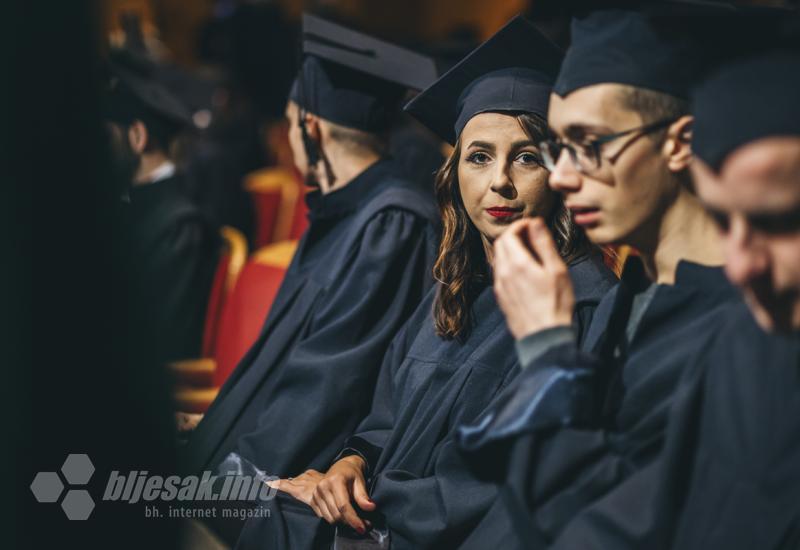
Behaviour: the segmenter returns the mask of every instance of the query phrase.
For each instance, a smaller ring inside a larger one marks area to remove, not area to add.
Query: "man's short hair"
[[[675,120],[690,113],[688,101],[665,93],[632,86],[624,85],[621,91],[621,98],[623,107],[639,114],[644,124],[650,124],[665,120]],[[664,131],[649,134],[656,141],[663,139]]]
[[[384,134],[375,134],[359,130],[346,127],[327,121],[330,127],[330,135],[331,139],[341,144],[352,151],[354,154],[365,153],[374,154],[380,156],[385,155],[388,149],[388,136]]]

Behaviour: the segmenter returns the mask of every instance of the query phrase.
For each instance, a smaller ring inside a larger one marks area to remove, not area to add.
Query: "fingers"
[[[306,504],[310,504],[310,501],[318,482],[324,477],[321,473],[314,470],[309,470],[297,478],[278,479],[265,481],[268,486],[283,492]]]
[[[337,509],[340,515],[339,521],[343,521],[346,523],[360,534],[364,534],[367,530],[365,525],[351,504],[349,491],[342,485],[337,485],[332,488],[332,493],[336,503]]]
[[[278,479],[275,479],[271,480],[266,480],[265,483],[271,488],[278,489],[276,490],[281,490],[282,482],[284,480]]]
[[[280,479],[276,480],[266,481],[267,485],[289,495],[298,500],[302,500],[303,487],[301,484],[295,483],[293,479]]]
[[[357,478],[354,482],[353,487],[353,498],[360,509],[370,512],[376,510],[376,504],[370,499],[366,489],[366,485],[364,479]]]
[[[316,514],[330,524],[336,523],[335,507],[333,512],[331,511],[325,497],[318,488],[315,492],[310,504]]]
[[[565,265],[559,254],[549,229],[541,218],[535,218],[530,220],[529,231],[529,242],[535,254],[540,258],[543,265],[547,268],[560,270]]]
[[[330,523],[340,522],[345,523],[361,534],[366,533],[366,525],[360,517],[351,502],[351,491],[345,476],[339,475],[331,475],[322,480],[317,486],[312,500],[321,512],[320,516]],[[374,505],[365,495],[363,479],[358,481],[363,492],[362,499],[366,505],[366,509],[374,509]]]
[[[310,500],[310,505],[317,515],[330,524],[336,523],[338,515],[338,511],[334,501],[329,498],[328,491],[329,482],[323,479],[316,485]]]
[[[340,511],[340,506],[334,493],[340,490],[337,486],[340,486],[347,494],[346,483],[343,476],[339,475],[331,475],[321,480],[317,485],[312,499],[322,512],[322,516],[327,522],[332,524],[342,520],[342,514]]]

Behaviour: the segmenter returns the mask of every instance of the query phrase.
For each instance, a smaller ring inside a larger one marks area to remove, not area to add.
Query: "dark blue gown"
[[[436,211],[430,191],[398,177],[393,161],[375,163],[346,186],[327,195],[312,194],[310,201],[310,226],[301,241],[259,337],[231,375],[182,452],[184,470],[191,474],[214,469],[233,451],[271,475],[292,476],[311,468],[325,468],[341,449],[344,441],[368,412],[381,361],[390,342],[431,286],[430,268],[436,248]]]
[[[138,299],[146,311],[152,314],[145,324],[149,342],[144,342],[145,346],[154,345],[157,357],[164,361],[192,358],[200,356],[202,334],[209,295],[221,245],[218,229],[182,192],[182,177],[174,176],[157,182],[132,187],[129,192],[129,201],[122,210],[129,240],[126,244],[134,261],[129,266],[130,273],[140,291]]]
[[[592,548],[700,550],[710,548],[776,550],[800,549],[800,332],[789,335],[765,334],[756,324],[744,304],[734,304],[728,308],[724,325],[701,357],[689,366],[676,394],[665,445],[659,460],[635,475],[587,509],[565,529],[555,548]]]
[[[414,315],[395,339],[384,360],[371,411],[347,441],[343,453],[358,453],[366,459],[370,496],[378,507],[371,520],[377,529],[388,531],[392,548],[449,548],[457,545],[481,518],[496,497],[496,485],[477,479],[465,465],[455,443],[454,434],[457,426],[474,420],[519,373],[513,338],[496,303],[492,287],[486,286],[473,303],[474,325],[465,340],[444,340],[435,334],[432,313],[435,290],[431,291]],[[315,516],[309,508],[284,495],[272,503],[272,518],[250,520],[239,541],[239,548],[328,548],[333,538],[333,529]],[[570,268],[578,300],[576,323],[579,331],[588,322],[599,299],[614,283],[615,279],[599,258],[584,258]]]
[[[703,352],[725,317],[725,307],[739,298],[720,270],[683,261],[678,264],[675,285],[658,285],[630,342],[626,330],[634,296],[650,286],[639,258],[631,258],[626,264],[621,282],[600,302],[583,342],[558,345],[537,359],[481,419],[461,433],[461,442],[475,471],[497,481],[504,480],[501,496],[463,547],[485,549],[497,544],[504,548],[549,548],[565,526],[582,510],[656,459],[663,445],[668,415],[679,379],[685,367]]]

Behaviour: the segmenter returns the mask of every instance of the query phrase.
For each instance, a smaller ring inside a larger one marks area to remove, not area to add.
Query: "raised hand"
[[[567,266],[560,256],[548,228],[541,218],[526,218],[513,223],[494,243],[494,290],[500,307],[504,313],[511,333],[517,339],[548,328],[571,324],[575,303],[574,292]]]

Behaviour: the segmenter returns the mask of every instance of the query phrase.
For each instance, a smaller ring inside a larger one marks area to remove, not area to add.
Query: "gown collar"
[[[309,210],[309,221],[311,222],[323,219],[341,218],[355,211],[387,183],[388,176],[392,171],[392,161],[387,158],[379,160],[368,167],[345,186],[341,188],[324,195],[319,190],[311,191],[305,196]]]

